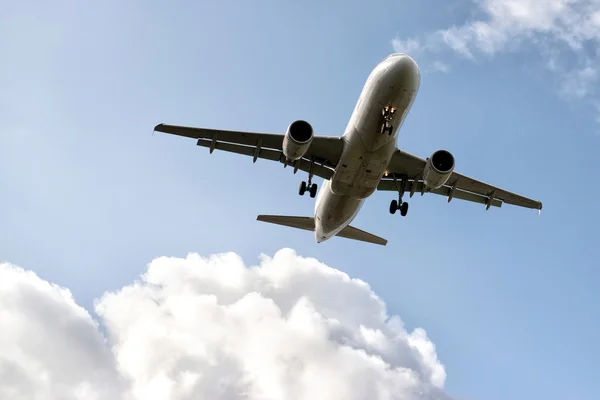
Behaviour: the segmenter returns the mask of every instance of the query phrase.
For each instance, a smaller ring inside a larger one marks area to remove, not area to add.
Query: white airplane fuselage
[[[325,180],[316,198],[314,215],[315,221],[315,240],[320,243],[334,236],[352,222],[366,200],[376,189],[396,149],[397,135],[416,97],[420,83],[420,71],[414,60],[408,55],[397,53],[387,57],[375,67],[367,79],[343,136],[344,148],[340,159],[330,180]],[[384,120],[383,111],[385,107],[395,110],[389,121],[392,127],[390,131],[381,132],[381,127]]]

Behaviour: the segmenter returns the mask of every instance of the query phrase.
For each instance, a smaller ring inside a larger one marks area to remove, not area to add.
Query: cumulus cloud
[[[422,41],[417,38],[411,38],[404,40],[396,38],[391,41],[395,52],[401,52],[409,54],[414,57],[418,57],[423,54],[434,49],[434,41]],[[427,67],[424,72],[439,72],[446,73],[450,71],[450,67],[445,63],[439,60],[436,60]]]
[[[450,70],[449,66],[445,63],[442,62],[438,60],[437,60],[433,62],[431,68],[435,71],[445,73],[449,72]]]
[[[415,38],[411,38],[404,40],[395,37],[392,41],[392,46],[396,52],[403,52],[414,55],[420,54],[424,50],[423,45],[419,39]]]
[[[113,357],[90,314],[75,303],[69,291],[42,280],[31,272],[8,264],[0,264],[0,399],[66,399],[116,399],[122,393],[124,382],[116,368]]]
[[[600,42],[600,0],[473,0],[477,17],[464,23],[435,31],[420,37],[405,39],[396,38],[391,42],[395,49],[402,47],[409,48],[406,43],[414,43],[413,50],[418,46],[418,52],[439,52],[449,48],[460,56],[471,61],[478,61],[481,57],[490,58],[499,54],[524,50],[533,51],[545,58],[547,67],[559,75],[560,83],[559,92],[567,98],[572,99],[590,98],[596,95],[592,89],[599,82]]]
[[[76,304],[68,290],[46,282],[33,273],[9,264],[0,266],[0,398],[21,399],[209,399],[312,399],[316,398],[353,399],[450,399],[443,389],[446,373],[436,354],[435,347],[421,328],[408,333],[399,317],[387,315],[385,304],[375,295],[367,284],[309,258],[298,257],[291,249],[282,249],[272,257],[263,256],[259,266],[247,267],[238,255],[231,253],[204,258],[195,253],[183,258],[164,257],[153,260],[139,280],[117,291],[105,293],[94,304],[103,331],[87,311]]]

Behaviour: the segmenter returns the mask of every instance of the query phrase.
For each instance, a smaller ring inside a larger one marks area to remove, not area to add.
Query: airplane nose
[[[393,70],[393,73],[398,75],[402,77],[404,81],[412,81],[415,86],[418,87],[420,83],[420,69],[418,65],[414,59],[408,55],[403,53],[399,53],[394,55],[391,60],[392,65],[389,69]]]
[[[403,55],[399,57],[399,61],[397,62],[402,63],[403,67],[409,69],[413,72],[418,72],[419,70],[418,64],[416,62],[413,58],[406,54],[403,54]]]

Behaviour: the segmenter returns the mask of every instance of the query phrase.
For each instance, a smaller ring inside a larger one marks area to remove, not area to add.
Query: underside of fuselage
[[[389,163],[396,146],[397,135],[416,97],[420,83],[420,74],[418,66],[412,58],[402,53],[395,53],[387,57],[375,67],[367,79],[344,134],[344,149],[331,180],[325,181],[320,190],[315,203],[315,238],[317,242],[322,242],[334,236],[348,225],[355,217],[365,201],[375,190]]]

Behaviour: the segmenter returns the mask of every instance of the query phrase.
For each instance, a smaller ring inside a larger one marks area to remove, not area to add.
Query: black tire
[[[397,200],[392,200],[390,204],[389,210],[391,214],[395,214],[398,208],[398,204]]]
[[[307,189],[307,185],[305,181],[302,181],[299,188],[299,195],[302,196],[303,196]]]
[[[408,203],[406,202],[404,202],[401,206],[400,208],[401,216],[406,216],[408,211]]]
[[[317,190],[317,184],[313,183],[310,188],[309,193],[310,193],[310,197],[313,198],[316,196]]]

